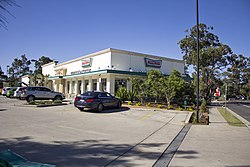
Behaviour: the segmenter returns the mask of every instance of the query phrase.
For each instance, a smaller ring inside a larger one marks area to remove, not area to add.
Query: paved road
[[[103,113],[81,112],[72,105],[42,108],[26,107],[21,107],[24,102],[16,99],[10,99],[0,96],[0,150],[10,149],[32,161],[53,164],[62,167],[103,166],[115,166],[119,163],[119,166],[152,166],[158,158],[184,126],[184,122],[187,116],[188,112],[172,112],[164,110],[154,110],[132,109],[124,107],[120,110],[107,110]]]
[[[246,102],[242,101],[244,102],[237,101],[239,102],[234,101],[236,102],[229,102],[227,103],[227,107],[239,115],[245,119],[250,122],[250,102]]]

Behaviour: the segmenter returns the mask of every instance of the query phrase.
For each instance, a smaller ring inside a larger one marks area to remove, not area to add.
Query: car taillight
[[[94,102],[94,99],[87,99],[86,102]]]
[[[80,99],[77,97],[76,96],[74,100],[77,101]]]

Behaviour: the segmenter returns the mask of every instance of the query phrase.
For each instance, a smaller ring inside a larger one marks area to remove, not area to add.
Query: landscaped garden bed
[[[126,105],[132,107],[148,108],[154,108],[161,109],[172,110],[187,111],[195,111],[195,106],[186,106],[186,108],[183,108],[176,104],[170,105],[163,104],[159,103],[152,103],[148,102],[148,103],[135,102],[127,101],[129,102],[124,102],[123,105]]]
[[[30,106],[41,107],[59,106],[62,105],[66,105],[68,104],[58,100],[53,101],[51,100],[37,100],[35,101],[29,102],[24,105]]]

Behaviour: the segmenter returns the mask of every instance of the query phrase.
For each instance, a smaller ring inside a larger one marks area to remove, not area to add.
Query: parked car
[[[30,102],[36,100],[50,100],[48,99],[57,100],[61,100],[65,98],[64,94],[59,92],[55,92],[50,89],[46,87],[36,86],[29,86],[22,92],[21,97],[27,100],[27,102]]]
[[[21,96],[22,92],[27,88],[25,87],[18,87],[14,93],[14,97],[21,99]]]
[[[11,87],[10,90],[7,91],[6,96],[6,97],[10,97],[9,98],[14,96],[14,92],[15,92],[17,88],[15,87]]]
[[[121,101],[117,98],[116,98],[109,93],[105,92],[99,92],[89,91],[77,96],[76,97],[74,100],[74,106],[78,108],[78,109],[82,111],[86,108],[97,110],[98,112],[102,112],[104,108],[120,108],[121,106]]]
[[[6,96],[7,91],[10,90],[10,87],[4,87],[2,90],[2,95],[5,96]]]

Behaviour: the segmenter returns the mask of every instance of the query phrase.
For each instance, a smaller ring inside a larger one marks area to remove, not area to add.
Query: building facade
[[[155,69],[161,71],[164,75],[169,75],[174,68],[183,74],[184,74],[184,61],[162,57],[139,53],[115,49],[109,48],[104,50],[97,52],[62,63],[53,62],[46,64],[42,66],[42,71],[43,75],[48,76],[47,86],[53,89],[53,90],[61,92],[65,94],[66,98],[74,98],[78,94],[80,94],[85,91],[105,91],[109,92],[114,95],[118,89],[118,88],[122,86],[127,88],[127,90],[132,90],[132,79],[136,77],[145,77],[148,70]]]

